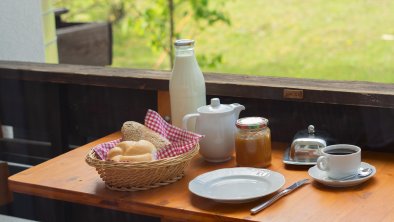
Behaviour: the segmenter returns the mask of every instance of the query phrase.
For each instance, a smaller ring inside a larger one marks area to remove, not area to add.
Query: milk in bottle
[[[206,96],[205,81],[194,54],[194,40],[185,39],[181,39],[174,42],[176,52],[174,65],[171,76],[169,88],[170,92],[171,114],[172,124],[179,127],[182,127],[182,120],[185,115],[191,113],[195,113],[198,107],[206,105]],[[188,129],[195,129],[193,121],[189,121]]]

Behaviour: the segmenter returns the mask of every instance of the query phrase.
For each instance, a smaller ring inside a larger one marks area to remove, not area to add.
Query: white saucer
[[[357,178],[346,180],[336,180],[329,178],[328,177],[325,171],[323,171],[317,168],[317,166],[314,166],[309,169],[308,172],[311,177],[317,181],[325,185],[333,187],[348,187],[357,185],[362,183],[366,181],[372,177],[376,174],[376,170],[375,167],[367,163],[363,162],[362,161],[360,167],[365,168],[371,168],[372,172],[369,176],[361,178]]]
[[[189,190],[196,195],[219,202],[228,203],[240,203],[252,201],[256,199],[270,194],[280,189],[285,184],[285,179],[283,175],[279,173],[265,169],[242,167],[236,167],[234,168],[228,168],[216,170],[200,175],[193,179],[189,184]]]

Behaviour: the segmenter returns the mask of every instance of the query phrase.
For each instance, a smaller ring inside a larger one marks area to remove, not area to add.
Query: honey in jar
[[[238,166],[247,167],[268,167],[271,163],[271,139],[270,130],[268,127],[268,120],[264,118],[260,117],[245,117],[237,120],[236,125],[238,130],[236,134],[235,139],[236,161]]]

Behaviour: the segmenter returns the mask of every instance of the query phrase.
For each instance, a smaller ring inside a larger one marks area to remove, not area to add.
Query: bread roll
[[[121,155],[122,155],[124,151],[119,147],[115,146],[117,147],[115,147],[109,150],[108,154],[107,155],[107,159],[109,160],[116,156]]]
[[[132,141],[124,141],[119,143],[115,146],[121,148],[124,153],[127,149],[128,149],[136,144],[138,142]]]
[[[152,161],[153,159],[153,154],[156,150],[156,147],[150,142],[145,140],[141,140],[136,142],[134,141],[124,141],[117,144],[114,148],[110,149],[107,155],[107,160],[110,160],[118,162],[133,162]]]
[[[152,161],[153,159],[153,158],[152,154],[148,153],[144,153],[146,154],[134,155],[130,156],[122,155],[120,157],[120,161],[123,162],[135,162]]]
[[[147,153],[151,153],[155,151],[156,151],[156,147],[150,142],[145,140],[141,140],[137,142],[136,142],[131,146],[130,146],[124,151],[123,155],[129,156],[134,155],[138,155]]]
[[[123,155],[118,155],[113,157],[110,159],[110,160],[118,162],[120,162],[120,160]]]
[[[125,141],[133,141],[146,140],[152,143],[157,149],[161,149],[165,146],[170,144],[170,141],[160,135],[147,127],[137,122],[132,121],[128,121],[123,124],[123,125],[121,130],[124,142]]]

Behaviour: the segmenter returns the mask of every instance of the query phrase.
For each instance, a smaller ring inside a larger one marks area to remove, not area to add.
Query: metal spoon
[[[361,178],[369,176],[373,171],[372,168],[360,168],[358,171],[358,173],[354,175],[350,175],[336,180],[342,181],[345,180],[353,179],[354,177]]]

